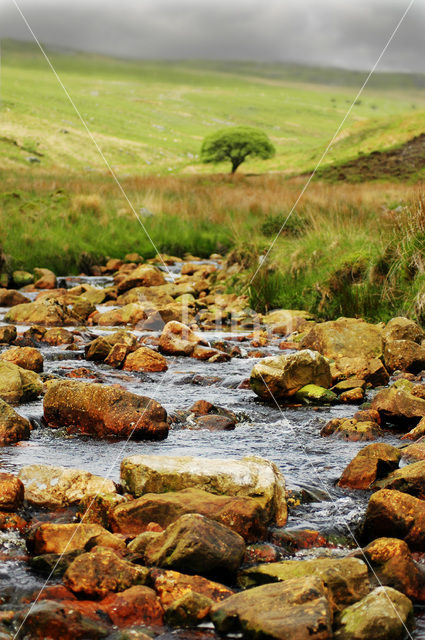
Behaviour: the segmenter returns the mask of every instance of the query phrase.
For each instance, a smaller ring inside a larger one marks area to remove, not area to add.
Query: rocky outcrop
[[[271,582],[284,582],[296,578],[311,576],[317,576],[326,586],[329,591],[333,606],[340,610],[364,597],[370,589],[367,565],[362,560],[355,558],[320,558],[313,560],[291,560],[257,565],[242,571],[239,575],[238,582],[244,588],[259,586]]]
[[[329,640],[332,636],[332,612],[327,597],[327,591],[319,577],[303,577],[276,584],[270,584],[255,588],[233,595],[223,602],[213,606],[210,612],[210,616],[219,634],[242,633],[245,638],[271,640],[286,640],[298,638],[302,640]]]
[[[27,440],[30,436],[31,426],[28,420],[20,415],[10,406],[3,400],[0,399],[0,446],[4,446],[16,443],[22,440]]]
[[[136,535],[146,530],[150,523],[157,523],[163,528],[174,522],[181,516],[188,513],[200,514],[217,521],[233,530],[249,541],[256,540],[265,535],[266,531],[267,515],[257,500],[253,498],[215,495],[199,489],[191,488],[179,491],[157,494],[148,493],[135,500],[118,505],[111,514],[111,522],[112,530],[128,536]]]
[[[331,377],[329,364],[327,360],[317,352],[308,349],[285,355],[267,357],[255,364],[252,370],[250,378],[250,385],[253,391],[260,397],[267,400],[279,400],[292,398],[298,391],[307,385],[317,385],[326,389],[331,386]]]
[[[134,456],[123,459],[121,466],[121,482],[127,491],[137,497],[150,493],[163,493],[169,491],[177,491],[188,488],[202,489],[212,494],[256,498],[266,511],[268,520],[274,522],[279,526],[284,526],[287,519],[286,490],[283,476],[274,464],[265,459],[257,457],[246,457],[239,460],[227,459],[213,459],[184,456],[156,456]]]
[[[240,566],[244,557],[245,545],[242,537],[221,524],[198,514],[187,514],[182,516],[172,524],[161,534],[156,537],[147,545],[144,555],[148,565],[153,565],[187,573],[200,574],[207,577],[234,574]]]
[[[6,402],[14,405],[36,399],[41,394],[43,387],[41,380],[37,373],[22,368],[10,362],[0,361],[0,398]]]
[[[401,457],[401,453],[399,449],[385,443],[375,443],[362,448],[345,469],[338,482],[338,486],[345,488],[356,489],[369,489],[376,480],[386,476],[392,471],[398,467]]]
[[[33,464],[22,468],[19,473],[19,478],[25,486],[25,499],[29,504],[40,507],[55,508],[62,508],[79,503],[88,497],[103,493],[116,494],[116,486],[114,482],[92,474],[86,471],[48,465]]]
[[[133,394],[121,388],[98,384],[73,381],[60,381],[51,383],[44,398],[44,418],[49,427],[53,428],[64,427],[97,437],[110,437],[159,440],[166,438],[168,433],[167,415],[162,406],[154,400],[146,397]]]

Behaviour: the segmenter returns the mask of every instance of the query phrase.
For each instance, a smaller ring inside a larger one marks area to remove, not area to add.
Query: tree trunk
[[[239,160],[233,160],[232,163],[231,174],[233,175],[236,171],[238,167],[242,164],[243,160]]]

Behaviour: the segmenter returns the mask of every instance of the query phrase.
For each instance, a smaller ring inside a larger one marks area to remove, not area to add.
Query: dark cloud
[[[72,0],[16,0],[38,38],[43,42],[70,48],[129,57],[173,59],[184,58],[229,59],[268,61],[288,61],[366,69],[373,65],[410,0],[272,0]],[[422,33],[425,16],[425,0],[416,0],[380,65],[380,69],[422,71],[425,54],[425,40]],[[0,0],[0,36],[30,40],[28,32],[12,0]]]

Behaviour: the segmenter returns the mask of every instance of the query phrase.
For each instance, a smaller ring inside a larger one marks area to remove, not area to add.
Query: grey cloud
[[[48,44],[83,50],[137,58],[194,58],[272,61],[288,61],[366,69],[373,65],[408,4],[408,0],[258,0],[75,0],[17,0],[38,38]],[[425,53],[425,42],[422,34],[425,16],[425,0],[416,0],[380,65],[381,69],[409,70],[422,72]],[[28,32],[11,0],[0,0],[0,36],[30,39]]]

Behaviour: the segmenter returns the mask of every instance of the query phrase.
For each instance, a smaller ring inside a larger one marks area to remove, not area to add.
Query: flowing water
[[[234,431],[189,430],[173,426],[165,442],[103,441],[77,435],[67,436],[41,425],[42,400],[17,407],[18,412],[31,419],[39,426],[32,431],[30,440],[14,446],[0,448],[0,468],[15,473],[23,466],[34,463],[59,465],[83,469],[118,481],[120,463],[123,457],[136,454],[159,454],[230,458],[238,458],[248,455],[262,456],[275,462],[285,476],[287,488],[296,491],[306,489],[311,499],[316,499],[291,510],[287,527],[294,529],[317,529],[322,533],[347,538],[353,547],[357,546],[357,535],[370,492],[341,490],[335,484],[344,468],[364,444],[319,436],[320,428],[332,418],[353,415],[359,407],[340,405],[318,409],[308,408],[282,408],[259,401],[251,390],[238,387],[249,377],[256,358],[235,358],[225,363],[210,363],[182,357],[167,357],[168,372],[147,374],[123,372],[101,364],[85,361],[83,351],[69,351],[61,347],[40,347],[44,357],[44,371],[63,377],[73,369],[83,366],[92,369],[107,384],[120,384],[130,391],[157,399],[169,413],[187,409],[197,400],[205,400],[236,412],[240,419]],[[0,592],[17,584],[31,591],[40,586],[40,579],[31,573],[19,558],[26,550],[16,533],[1,534],[0,554],[6,550],[10,560],[0,566]],[[218,331],[201,333],[209,341],[218,339],[235,340],[242,351],[249,342],[240,341],[248,332],[229,332]],[[109,286],[113,280],[108,278],[71,277],[60,279],[68,288],[87,281],[95,286]],[[415,639],[425,639],[425,623],[419,616]],[[93,327],[84,331],[94,336],[117,329]],[[276,346],[260,348],[265,355],[281,353]],[[395,445],[399,442],[397,436],[388,434],[384,441]],[[132,331],[136,335],[158,335],[153,332]],[[0,325],[7,309],[0,309]],[[178,275],[179,268],[173,267],[172,277]],[[19,333],[29,328],[20,326]]]

